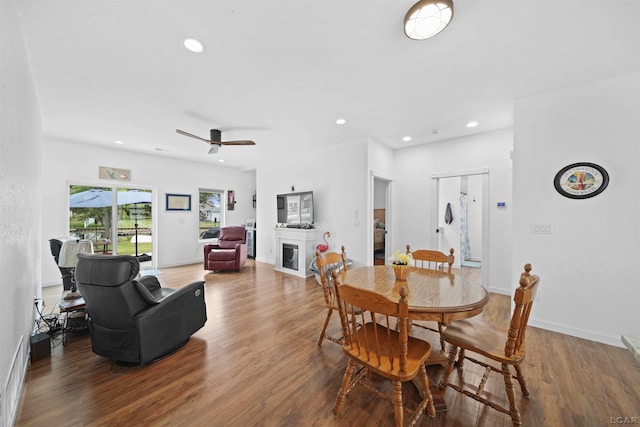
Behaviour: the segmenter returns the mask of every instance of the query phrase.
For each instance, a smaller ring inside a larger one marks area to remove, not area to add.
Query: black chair
[[[66,241],[74,239],[73,237],[62,237],[58,238],[53,238],[49,240],[50,248],[53,258],[61,273],[61,277],[63,281],[63,290],[71,290],[73,283],[73,268],[62,267],[58,266],[59,260],[59,256],[63,243]]]
[[[171,353],[183,346],[193,334],[203,326],[207,320],[204,296],[204,281],[195,282],[176,290],[162,287],[155,276],[138,277],[139,262],[135,257],[128,255],[98,255],[80,253],[75,271],[75,277],[80,291],[86,303],[86,308],[93,352],[99,355],[119,362],[139,364],[146,364]]]

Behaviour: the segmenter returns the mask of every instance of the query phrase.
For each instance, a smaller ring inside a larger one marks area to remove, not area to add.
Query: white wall
[[[365,141],[356,141],[319,149],[313,152],[306,152],[298,158],[293,152],[285,157],[274,158],[270,164],[257,170],[257,191],[259,200],[257,238],[257,260],[270,263],[275,263],[275,256],[276,194],[291,192],[292,185],[298,191],[314,191],[315,224],[318,243],[326,230],[332,232],[329,240],[330,250],[339,250],[341,245],[345,245],[348,257],[354,260],[354,264],[364,264],[368,254],[366,244],[369,230],[366,219],[368,213],[367,146]]]
[[[15,418],[27,362],[29,339],[34,322],[34,296],[39,295],[41,237],[40,228],[41,206],[40,196],[41,176],[40,166],[41,158],[41,128],[39,107],[26,55],[23,36],[19,24],[15,1],[0,0],[0,50],[2,57],[0,64],[0,201],[0,272],[0,290],[2,294],[0,301],[0,343],[0,391],[2,398],[0,413],[0,425],[12,425]]]
[[[365,233],[367,236],[366,244],[368,249],[373,247],[373,232],[374,228],[373,215],[373,208],[377,206],[376,198],[382,198],[383,207],[384,207],[385,189],[390,195],[390,199],[393,200],[394,185],[393,180],[393,175],[395,159],[395,155],[394,150],[370,138],[367,142],[367,170],[363,171],[363,174],[368,174],[369,179],[368,183],[367,194],[371,195],[367,202],[369,208]],[[393,252],[398,249],[404,251],[405,247],[397,248],[389,245],[389,242],[393,242],[392,237],[394,233],[393,224],[393,220],[395,213],[394,205],[391,202],[386,212],[387,221],[385,225],[386,232],[385,243],[385,259]],[[373,265],[373,251],[369,250],[365,261],[365,265]],[[382,189],[383,194],[375,194],[376,187]]]
[[[489,202],[488,218],[489,252],[489,263],[481,267],[488,270],[488,283],[483,284],[493,292],[510,294],[512,289],[511,262],[511,176],[512,172],[510,154],[513,139],[511,129],[487,133],[396,150],[393,207],[395,213],[393,225],[395,232],[393,236],[393,248],[399,248],[409,244],[413,247],[436,247],[437,241],[435,230],[432,226],[433,206],[437,203],[432,184],[432,174],[489,168],[489,191],[484,196]],[[507,209],[497,209],[496,204],[499,200],[507,203]]]
[[[638,175],[640,130],[640,72],[628,74],[521,100],[515,104],[513,247],[512,267],[514,284],[525,262],[532,262],[534,273],[541,275],[540,300],[534,306],[530,323],[549,329],[589,339],[621,346],[620,335],[640,336],[640,291],[637,268],[640,252]],[[580,161],[600,164],[610,174],[610,184],[604,192],[590,199],[576,200],[563,197],[556,192],[553,185],[553,177],[563,166]],[[530,224],[548,224],[552,226],[552,235],[531,235]]]
[[[42,223],[42,279],[44,284],[60,283],[60,275],[48,248],[48,238],[68,235],[68,185],[81,183],[89,185],[131,185],[154,189],[155,198],[153,215],[157,218],[153,256],[159,268],[192,263],[202,261],[202,244],[198,242],[198,204],[200,188],[211,189],[235,190],[236,209],[224,212],[226,225],[242,225],[247,219],[256,217],[256,210],[252,206],[252,198],[255,191],[255,171],[243,172],[232,168],[175,160],[168,157],[156,156],[61,141],[45,140],[43,151],[44,158],[43,167],[44,181],[41,194],[45,212]],[[165,210],[165,193],[191,194],[192,211],[186,212]],[[117,167],[131,170],[131,181],[125,182],[98,179],[99,166]]]

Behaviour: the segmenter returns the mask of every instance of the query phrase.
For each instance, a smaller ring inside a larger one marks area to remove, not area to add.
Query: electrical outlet
[[[552,228],[551,224],[531,224],[530,228],[532,234],[552,234]]]

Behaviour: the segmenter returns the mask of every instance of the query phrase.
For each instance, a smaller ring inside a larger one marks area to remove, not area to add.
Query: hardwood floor
[[[195,280],[206,280],[207,323],[184,347],[168,357],[146,366],[125,367],[116,365],[92,353],[87,333],[72,334],[66,347],[56,337],[50,357],[32,363],[28,371],[16,426],[135,426],[139,425],[168,426],[384,426],[393,425],[394,417],[392,406],[357,388],[351,393],[339,418],[333,418],[332,409],[347,361],[339,346],[326,340],[320,349],[315,344],[325,316],[321,287],[311,278],[306,280],[274,271],[273,266],[250,260],[240,273],[205,273],[200,264],[163,270],[159,278],[164,287],[178,287]],[[601,426],[614,424],[618,417],[640,418],[640,366],[628,350],[529,327],[525,365],[531,398],[524,399],[516,387],[516,395],[524,426]],[[444,396],[449,410],[437,414],[435,418],[421,417],[420,424],[426,426],[511,426],[509,416],[485,407],[449,388]],[[486,321],[506,325],[510,316],[510,296],[493,295],[483,315]],[[45,314],[54,306],[62,289],[54,287],[45,289]],[[503,379],[497,376],[486,386],[486,391],[505,398]],[[465,366],[463,380],[482,376],[482,372],[470,363]],[[408,384],[405,398],[415,404],[416,391]],[[339,335],[339,322],[335,315],[328,330]],[[439,368],[430,368],[429,375],[439,377]],[[450,380],[462,381],[455,370]]]

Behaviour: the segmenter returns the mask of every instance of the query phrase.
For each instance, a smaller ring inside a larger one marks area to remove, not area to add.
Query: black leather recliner
[[[195,282],[176,290],[162,287],[155,276],[138,277],[139,262],[135,257],[128,255],[100,255],[79,253],[75,276],[79,290],[85,301],[93,352],[103,357],[126,363],[146,364],[173,352],[185,344],[193,333],[200,329],[207,320],[204,296],[204,281]]]

